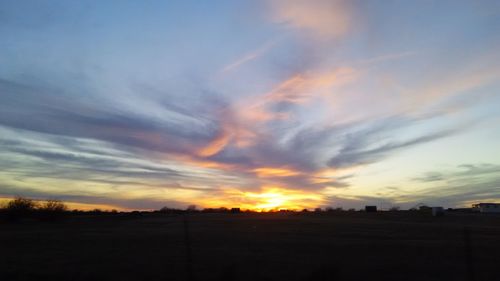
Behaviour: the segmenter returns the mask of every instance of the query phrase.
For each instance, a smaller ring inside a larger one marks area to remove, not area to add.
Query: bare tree
[[[26,198],[21,197],[17,197],[9,202],[8,202],[7,206],[7,210],[10,211],[17,211],[26,212],[35,210],[37,206],[37,204],[34,200]]]
[[[68,208],[67,207],[62,201],[54,199],[49,199],[45,201],[45,203],[39,208],[43,211],[50,212],[57,212],[61,213],[67,211]]]
[[[31,216],[34,211],[35,211],[37,207],[37,203],[34,200],[26,198],[20,197],[16,197],[16,198],[8,202],[7,205],[6,210],[8,217],[9,220],[16,221],[21,218]]]

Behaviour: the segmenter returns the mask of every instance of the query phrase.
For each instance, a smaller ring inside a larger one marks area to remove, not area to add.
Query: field
[[[260,213],[223,214],[195,213],[184,215],[147,214],[134,216],[126,214],[89,216],[72,216],[57,222],[24,221],[17,223],[0,222],[0,279],[5,280],[194,280],[445,280],[500,280],[500,216],[462,213],[452,213],[442,217],[433,217],[417,213],[403,212],[335,212],[331,213]]]

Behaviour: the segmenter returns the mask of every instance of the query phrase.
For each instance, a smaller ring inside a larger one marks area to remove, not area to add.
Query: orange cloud
[[[351,80],[355,71],[350,68],[339,68],[332,71],[323,73],[305,74],[297,74],[281,83],[273,90],[266,95],[266,99],[271,101],[280,102],[284,101],[292,103],[301,104],[305,103],[316,97],[324,96],[326,94],[330,94],[329,92],[325,93],[325,91],[338,84]]]
[[[280,168],[264,167],[262,168],[258,168],[251,170],[259,177],[265,178],[266,177],[286,177],[300,175],[301,173],[297,171],[291,170],[292,169]]]
[[[206,146],[200,149],[197,154],[202,157],[206,157],[211,156],[216,154],[224,148],[229,142],[231,138],[231,134],[229,132],[223,131],[219,136],[212,141]]]
[[[335,99],[331,88],[353,81],[356,77],[357,73],[353,68],[343,67],[334,70],[325,72],[305,73],[296,74],[281,82],[269,92],[244,100],[235,106],[237,115],[240,123],[246,125],[239,127],[252,128],[252,124],[272,121],[277,120],[288,120],[292,117],[290,112],[274,112],[267,108],[274,103],[285,102],[301,105],[305,104],[315,99],[321,98],[331,102]]]
[[[351,10],[345,1],[333,0],[317,0],[313,1],[305,0],[270,0],[270,4],[273,20],[277,22],[285,25],[313,35],[318,39],[332,39],[337,38],[347,32],[351,23]]]

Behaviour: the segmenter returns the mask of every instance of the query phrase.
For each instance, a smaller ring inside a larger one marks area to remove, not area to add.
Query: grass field
[[[0,223],[0,280],[247,280],[496,280],[500,280],[500,216],[452,213],[442,217],[434,217],[408,212],[339,212],[335,213],[268,213],[214,214],[197,213],[185,215],[148,214],[140,216],[125,215],[71,216],[59,222],[24,221],[17,223]],[[470,231],[470,252],[464,239],[464,226]]]

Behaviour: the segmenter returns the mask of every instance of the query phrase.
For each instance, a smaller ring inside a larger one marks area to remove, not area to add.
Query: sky
[[[0,199],[22,196],[38,199],[50,198],[62,200],[77,208],[156,209],[161,207],[182,208],[194,204],[200,208],[221,207],[261,210],[327,207],[360,208],[366,205],[409,208],[419,204],[453,207],[469,206],[475,202],[500,202],[500,1],[364,1],[310,0],[208,1],[108,1],[8,0],[0,2]]]

